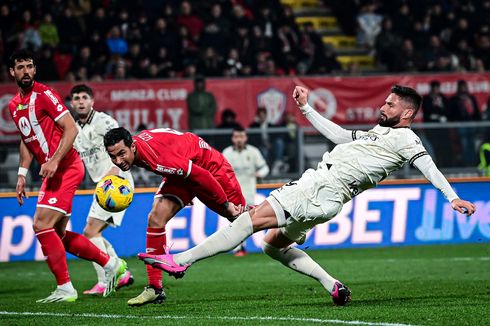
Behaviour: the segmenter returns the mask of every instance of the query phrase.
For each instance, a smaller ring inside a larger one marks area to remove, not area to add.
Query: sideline
[[[158,320],[173,319],[178,320],[193,319],[197,320],[201,319],[212,320],[221,320],[238,321],[236,320],[250,321],[254,320],[259,321],[286,321],[320,323],[324,323],[354,325],[381,326],[416,326],[409,324],[375,322],[367,322],[354,320],[352,321],[346,321],[333,319],[305,318],[285,317],[259,316],[243,317],[221,316],[202,316],[198,317],[190,316],[173,316],[169,315],[157,316],[146,316],[124,315],[102,314],[84,313],[80,314],[64,313],[34,312],[18,312],[0,311],[0,315],[21,316],[35,316],[58,317],[98,318],[113,319],[153,319]]]

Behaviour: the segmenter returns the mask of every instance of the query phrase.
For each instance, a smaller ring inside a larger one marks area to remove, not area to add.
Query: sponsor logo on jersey
[[[378,140],[378,136],[377,136],[373,134],[368,134],[364,135],[358,138],[359,140],[363,140],[376,141]]]
[[[24,139],[24,141],[26,144],[32,142],[32,141],[36,141],[38,139],[37,136],[38,135],[34,135],[31,137],[27,137],[29,138]]]
[[[156,170],[159,172],[170,174],[178,174],[179,171],[176,169],[178,168],[168,167],[157,164]],[[183,172],[182,173],[183,175]]]
[[[54,204],[58,201],[57,198],[53,197],[51,198],[49,198],[48,201],[49,204]]]
[[[18,104],[18,105],[16,109],[17,111],[24,110],[28,108],[28,105],[26,105]]]
[[[59,104],[59,101],[58,100],[50,90],[46,90],[44,93],[55,105]]]
[[[21,117],[18,122],[18,125],[19,129],[24,136],[26,137],[30,134],[31,130],[31,126],[27,118],[25,117]]]

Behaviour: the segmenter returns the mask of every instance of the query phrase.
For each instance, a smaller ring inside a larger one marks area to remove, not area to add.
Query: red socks
[[[150,254],[161,255],[165,253],[164,246],[166,245],[166,241],[165,228],[152,228],[148,227],[146,235],[146,252]],[[150,265],[146,265],[147,272],[148,278],[148,284],[158,289],[162,289],[162,271],[158,269],[154,268]]]
[[[102,251],[97,247],[88,239],[82,235],[74,232],[69,231],[65,231],[65,235],[62,239],[62,242],[66,251],[76,256],[96,263],[103,267],[106,265],[109,260],[110,256]]]
[[[56,279],[58,285],[64,284],[70,281],[66,259],[65,249],[61,240],[52,227],[48,229],[41,230],[36,233],[37,238],[41,245],[42,252],[46,258],[46,261],[51,271],[54,275]]]

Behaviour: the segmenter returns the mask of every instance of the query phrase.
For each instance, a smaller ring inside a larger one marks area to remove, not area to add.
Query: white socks
[[[280,262],[284,265],[298,272],[311,277],[319,281],[328,292],[331,294],[334,284],[337,280],[331,276],[305,252],[299,249],[293,247],[281,248],[276,248],[263,241],[263,251],[272,258]]]
[[[76,292],[75,288],[73,286],[71,281],[68,282],[57,286],[60,289],[70,293]]]
[[[202,259],[213,256],[219,253],[230,251],[251,235],[253,232],[253,224],[249,212],[244,212],[232,223],[227,226],[220,229],[200,244],[184,252],[174,255],[174,262],[180,265],[184,265],[191,264]]]
[[[117,258],[117,256],[112,246],[105,238],[101,237],[95,237],[90,239],[90,241],[102,251],[106,253],[112,258],[112,257]],[[101,285],[105,286],[106,281],[105,278],[105,271],[103,267],[102,267],[98,264],[94,262],[93,261],[93,265],[96,271],[98,282]]]

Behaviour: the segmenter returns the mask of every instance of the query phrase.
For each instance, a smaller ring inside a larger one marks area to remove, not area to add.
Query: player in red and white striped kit
[[[36,69],[33,53],[21,49],[10,57],[10,73],[19,87],[19,91],[9,103],[8,108],[21,136],[20,149],[20,160],[16,190],[19,205],[23,204],[25,195],[26,175],[33,158],[41,165],[40,174],[43,179],[34,216],[33,228],[49,267],[56,279],[58,285],[55,291],[47,297],[37,301],[42,303],[55,302],[73,302],[79,297],[70,280],[67,265],[65,251],[84,259],[96,262],[103,267],[110,284],[106,289],[105,296],[112,292],[117,281],[126,268],[121,260],[112,258],[92,244],[88,239],[77,233],[65,230],[72,208],[72,201],[76,190],[84,176],[84,167],[79,155],[73,147],[73,143],[78,131],[74,121],[59,95],[52,89],[45,85],[34,81]]]
[[[116,128],[109,131],[104,137],[104,144],[114,164],[124,171],[128,170],[134,165],[147,169],[163,177],[162,183],[156,193],[152,209],[148,216],[147,242],[146,253],[154,255],[163,255],[166,240],[165,231],[165,225],[178,211],[191,202],[194,197],[198,197],[205,205],[220,215],[231,219],[242,211],[245,206],[245,199],[231,165],[221,153],[213,148],[197,135],[188,132],[184,133],[169,128],[146,130],[133,137],[125,128]],[[129,306],[138,306],[150,303],[161,303],[166,299],[162,287],[162,271],[147,264],[147,270],[149,281],[148,285],[140,295],[128,301]]]

